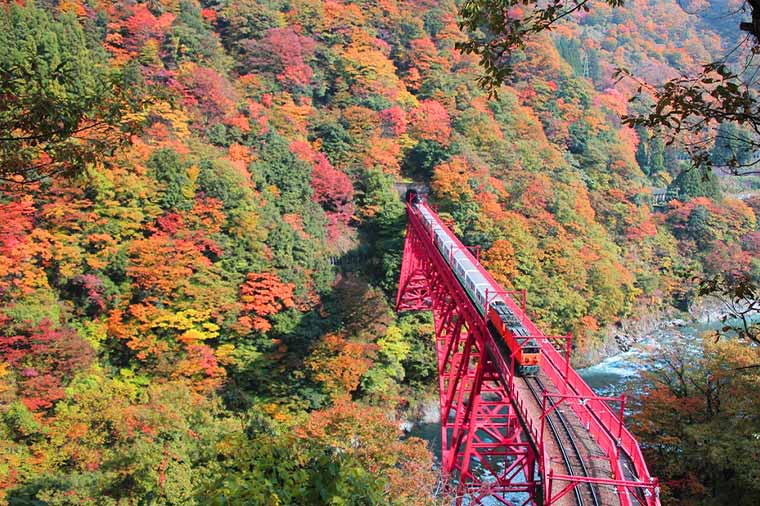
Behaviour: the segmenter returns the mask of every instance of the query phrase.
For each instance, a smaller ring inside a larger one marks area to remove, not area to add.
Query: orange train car
[[[540,347],[535,338],[528,336],[526,329],[503,301],[497,300],[489,304],[487,319],[488,326],[494,337],[496,342],[504,356],[511,358],[514,353],[515,363],[515,373],[519,376],[534,376],[539,373],[540,355]]]

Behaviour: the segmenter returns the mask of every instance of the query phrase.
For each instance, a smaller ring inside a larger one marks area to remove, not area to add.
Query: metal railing
[[[507,383],[510,396],[539,452],[538,464],[546,495],[552,481],[561,480],[576,484],[582,482],[603,484],[616,488],[622,506],[632,506],[631,491],[636,501],[647,506],[659,506],[659,485],[657,479],[651,476],[640,448],[635,438],[624,425],[620,415],[612,411],[607,401],[612,399],[598,396],[559,353],[551,342],[552,338],[542,333],[526,315],[524,292],[517,292],[521,296],[519,305],[513,298],[514,294],[502,289],[489,273],[441,220],[428,205],[428,210],[461,252],[465,254],[480,273],[494,288],[494,293],[502,296],[509,308],[525,327],[529,335],[541,344],[541,369],[557,391],[559,396],[577,401],[568,403],[591,437],[607,456],[613,475],[612,479],[566,475],[561,473],[556,473],[550,468],[543,444],[540,420],[534,420],[519,392],[514,386],[514,364],[509,364],[503,356],[482,319],[482,332],[486,337],[486,343],[503,380]],[[428,236],[431,248],[439,255],[443,265],[450,268],[435,245],[432,233],[423,226],[413,206],[408,204],[409,218],[413,220],[422,236]],[[621,463],[621,452],[625,453],[633,465],[637,480],[626,480]],[[542,418],[547,414],[542,412]]]

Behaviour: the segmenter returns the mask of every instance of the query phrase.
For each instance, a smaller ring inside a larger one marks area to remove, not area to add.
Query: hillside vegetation
[[[573,332],[579,354],[602,346],[608,327],[646,308],[686,307],[693,299],[693,276],[760,274],[759,200],[724,197],[717,182],[682,172],[682,153],[647,132],[620,126],[633,84],[614,80],[615,66],[628,66],[657,81],[696,65],[727,49],[719,33],[669,0],[638,1],[630,7],[581,15],[526,48],[513,80],[491,101],[477,85],[478,61],[453,50],[460,34],[455,1],[159,0],[149,1],[0,1],[0,123],[1,151],[0,227],[0,498],[12,505],[384,504],[430,505],[436,477],[425,442],[414,438],[399,440],[398,419],[437,386],[431,316],[392,313],[405,227],[404,208],[393,183],[412,180],[429,184],[430,196],[466,243],[483,247],[482,261],[506,288],[527,289],[530,311],[546,332]],[[674,201],[654,209],[652,190],[670,188]]]

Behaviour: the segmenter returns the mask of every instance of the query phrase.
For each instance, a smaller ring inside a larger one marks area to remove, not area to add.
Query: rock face
[[[606,341],[601,347],[588,351],[585,355],[573,357],[573,366],[578,367],[588,367],[620,352],[627,352],[638,342],[657,335],[658,331],[669,329],[682,329],[695,323],[708,323],[720,321],[726,314],[726,308],[720,301],[707,297],[699,300],[690,306],[687,315],[671,307],[660,310],[654,310],[644,307],[638,311],[639,316],[619,322],[606,328]]]
[[[627,334],[621,333],[616,333],[614,336],[615,343],[620,350],[624,352],[629,350],[634,343],[635,345],[636,339],[632,336]]]
[[[705,323],[720,322],[728,313],[726,306],[720,301],[714,298],[706,297],[696,303],[692,304],[689,308],[689,316],[695,321]]]
[[[402,420],[399,424],[401,430],[408,434],[418,424],[436,424],[440,423],[440,415],[438,403],[438,398],[434,397],[426,400],[420,405],[409,413],[408,418]]]
[[[437,400],[436,400],[425,403],[422,409],[422,416],[421,421],[424,423],[440,423],[440,412]]]
[[[637,311],[637,317],[624,320],[608,326],[605,330],[606,339],[601,347],[591,350],[582,355],[573,357],[573,366],[580,368],[591,366],[619,353],[628,351],[638,342],[651,336],[659,329],[670,326],[676,327],[672,322],[677,322],[679,326],[686,325],[685,320],[675,318],[682,314],[676,312],[675,308],[655,309],[644,306]]]

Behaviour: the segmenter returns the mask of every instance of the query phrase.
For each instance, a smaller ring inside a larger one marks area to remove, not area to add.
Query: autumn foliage
[[[64,388],[73,378],[75,374],[87,368],[94,360],[94,352],[91,346],[74,331],[63,328],[57,330],[49,320],[44,320],[37,325],[24,328],[19,335],[0,337],[0,356],[14,373],[18,394],[26,406],[33,411],[51,408],[55,402],[65,398]]]
[[[264,332],[270,329],[271,325],[266,318],[294,305],[293,293],[295,285],[281,282],[275,273],[249,273],[240,290],[240,298],[244,314],[239,319],[240,324],[252,330]]]
[[[658,0],[616,10],[615,18],[578,12],[525,50],[510,81],[492,101],[477,87],[478,60],[458,52],[457,2],[406,1],[94,1],[68,0],[59,2],[0,2],[0,144],[0,382],[0,502],[57,506],[243,504],[354,504],[423,505],[435,502],[432,457],[419,439],[400,440],[396,427],[438,387],[431,314],[396,315],[392,308],[403,247],[405,208],[399,197],[410,181],[429,187],[428,197],[467,245],[479,246],[483,264],[504,287],[528,290],[528,308],[542,329],[578,335],[578,354],[602,346],[611,329],[643,307],[685,307],[694,300],[687,279],[724,272],[757,276],[759,200],[724,198],[693,180],[677,180],[683,154],[646,131],[621,126],[618,115],[629,110],[627,85],[612,79],[615,66],[634,66],[654,79],[690,69],[699,56],[723,46],[721,35],[669,3]],[[679,421],[660,416],[682,401],[688,413],[701,416],[705,408],[692,390],[680,397],[655,384],[647,389],[661,402],[639,415],[643,434],[656,442],[660,427],[677,432]],[[665,458],[674,471],[672,490],[706,487],[709,481]],[[653,194],[667,186],[695,190],[655,206]],[[15,170],[40,166],[44,177],[18,186]],[[674,452],[702,444],[681,434],[674,439]],[[752,394],[741,381],[729,392]]]

